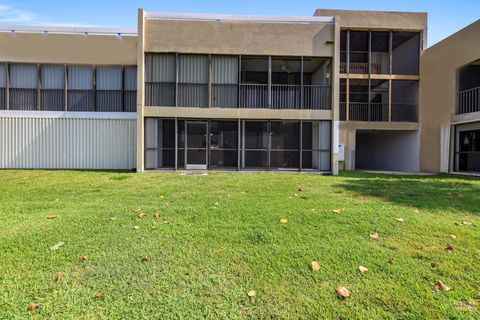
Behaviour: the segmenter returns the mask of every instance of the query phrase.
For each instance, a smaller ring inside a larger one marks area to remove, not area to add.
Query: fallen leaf
[[[149,257],[148,256],[144,256],[141,260],[141,262],[148,262],[149,261]]]
[[[140,212],[138,215],[139,218],[142,219],[146,216],[146,213],[144,212]]]
[[[79,256],[79,260],[84,261],[88,260],[88,256],[84,255],[80,255],[82,256]]]
[[[438,264],[434,263],[432,263],[431,266],[433,269],[437,269],[438,268]]]
[[[58,272],[55,280],[58,284],[61,284],[63,281],[63,274],[62,272]]]
[[[311,266],[313,271],[319,271],[320,269],[320,264],[316,261],[312,261]]]
[[[301,192],[303,191],[302,188],[298,188],[298,191]]]
[[[397,218],[396,220],[398,221],[396,222],[403,223],[406,221],[402,218]]]
[[[389,259],[387,262],[392,265],[393,265],[397,262],[394,261],[396,260],[392,258],[393,259]]]
[[[332,212],[338,214],[339,214],[343,211],[340,209],[333,209]]]
[[[137,225],[132,228],[135,230],[139,230],[140,228],[141,227]]]
[[[138,209],[133,209],[134,212],[139,212],[143,209],[140,208],[136,208]]]
[[[463,221],[463,223],[461,223],[465,226],[469,226],[473,224],[472,223],[468,221]]]
[[[414,210],[415,213],[419,213],[420,211],[417,209]]]
[[[56,219],[61,217],[59,215],[49,214],[51,215],[47,215],[47,219],[51,220],[52,219]]]
[[[152,227],[151,225],[151,230],[156,230],[158,227],[154,225]]]
[[[457,239],[457,237],[455,235],[451,234],[450,237],[452,239]]]
[[[378,239],[379,237],[378,233],[376,232],[372,232],[369,234],[372,239]]]
[[[31,312],[32,311],[39,309],[39,304],[34,303],[30,303],[28,306],[28,308]]]
[[[160,218],[161,214],[158,212],[155,213],[155,218],[158,219]]]
[[[349,290],[342,286],[339,286],[336,290],[338,296],[344,299],[348,298],[350,295],[350,294]]]
[[[103,298],[104,294],[105,293],[99,292],[98,291],[96,292],[94,297],[97,299]]]
[[[54,199],[54,202],[59,202],[60,200],[61,199],[58,198]]]
[[[171,224],[171,221],[166,220],[165,222],[164,220],[164,224]]]
[[[53,246],[49,248],[53,251],[59,250],[58,249],[65,244],[64,242],[60,242],[56,244]]]
[[[361,273],[365,273],[369,271],[369,270],[368,268],[363,266],[359,266],[359,270]]]
[[[247,295],[250,297],[255,297],[256,295],[256,291],[255,290],[251,290],[247,292]]]
[[[442,281],[438,281],[437,284],[440,290],[443,291],[449,291],[450,289],[449,287],[445,285]]]
[[[446,249],[447,252],[452,253],[453,253],[454,249],[452,246],[448,246]]]
[[[281,220],[280,218],[280,223],[283,224],[287,224],[288,220],[283,218]]]
[[[317,210],[314,208],[312,208],[311,211],[314,212]]]
[[[117,217],[111,217],[112,222],[113,221],[117,219]]]
[[[215,202],[214,204],[215,206],[219,206],[219,202]]]

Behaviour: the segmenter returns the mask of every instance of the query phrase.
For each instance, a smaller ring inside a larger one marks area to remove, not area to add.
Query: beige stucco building
[[[137,30],[30,27],[0,27],[0,103],[0,168],[134,169],[139,172],[150,170],[218,169],[223,170],[289,170],[337,174],[339,170],[447,171],[471,171],[479,161],[474,152],[462,153],[458,140],[474,142],[473,124],[478,105],[471,92],[480,85],[474,80],[479,57],[474,47],[475,24],[426,51],[427,15],[422,13],[328,10],[317,10],[313,17],[275,17],[153,13],[139,9]],[[446,59],[451,47],[458,42],[466,47],[452,59]],[[461,106],[456,101],[458,87],[465,91]],[[434,68],[439,60],[448,60],[442,68]],[[440,86],[443,95],[435,94]]]

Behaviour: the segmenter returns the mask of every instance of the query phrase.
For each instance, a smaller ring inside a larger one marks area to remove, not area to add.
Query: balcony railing
[[[331,109],[331,87],[327,85],[304,85],[304,109],[314,109],[327,110]]]
[[[480,112],[480,86],[475,88],[469,89],[458,93],[458,114],[463,114],[467,113]]]
[[[272,108],[277,109],[301,109],[301,85],[277,85],[273,84],[271,89],[272,91]]]
[[[350,62],[350,72],[347,72],[347,66],[346,62],[341,62],[340,65],[340,73],[343,74],[349,73],[352,74],[368,74],[369,70],[368,63],[356,63]],[[372,74],[385,74],[387,73],[384,66],[382,69],[382,64],[380,63],[372,63],[371,66],[372,70],[371,71]]]
[[[349,104],[348,117],[348,121],[360,121],[383,122],[389,122],[389,109],[387,103],[378,103],[356,102],[352,102]],[[391,121],[396,122],[417,122],[417,104],[392,104],[392,110]],[[346,116],[347,112],[345,103],[340,102],[340,120],[346,120]]]
[[[240,108],[268,108],[268,84],[240,84]]]

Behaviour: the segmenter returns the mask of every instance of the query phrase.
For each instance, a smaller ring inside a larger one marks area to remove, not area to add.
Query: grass
[[[293,319],[350,318],[377,319],[480,318],[480,180],[447,176],[421,177],[344,173],[339,177],[311,175],[260,173],[211,173],[207,176],[183,176],[176,173],[148,174],[60,171],[0,171],[0,318],[67,319],[180,319],[289,318]],[[341,284],[350,290],[352,296],[344,300],[337,297],[335,290]],[[452,289],[443,293],[437,286],[439,279]],[[317,273],[311,270],[311,261],[319,261],[321,268]],[[40,304],[36,311],[27,310],[30,303]],[[358,272],[359,265],[369,267],[367,274]],[[373,230],[379,233],[376,241],[368,237]],[[58,242],[65,242],[58,250],[50,250]],[[55,281],[59,272],[63,273],[63,282]],[[247,296],[249,290],[256,290],[256,297]],[[59,215],[58,219],[46,219],[49,214]],[[444,250],[448,245],[454,248],[453,254]],[[147,214],[142,220],[136,208]],[[279,223],[281,218],[288,219],[287,225]],[[405,223],[396,222],[396,218],[405,218]],[[339,215],[332,209],[343,209]],[[467,226],[461,225],[464,221],[472,222]]]

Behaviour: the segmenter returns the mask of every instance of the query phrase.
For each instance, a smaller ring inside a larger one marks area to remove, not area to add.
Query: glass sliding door
[[[290,122],[283,122],[271,121],[271,149],[270,158],[271,160],[270,167],[274,169],[299,169],[300,167],[299,163],[300,159],[300,121]]]
[[[187,121],[186,124],[186,169],[194,169],[203,170],[207,169],[207,132],[208,122],[198,121]]]
[[[269,123],[266,121],[244,121],[243,135],[242,158],[242,168],[249,169],[269,169]]]
[[[211,169],[219,168],[226,169],[238,169],[238,121],[211,121],[210,126],[210,152],[209,163]]]

